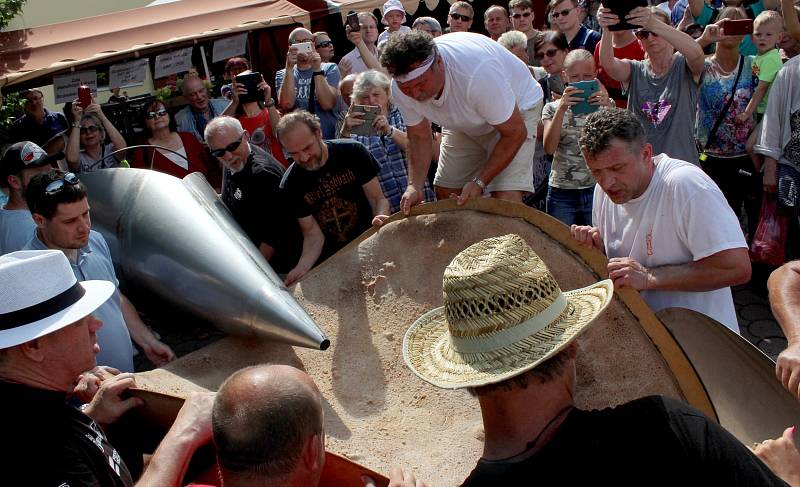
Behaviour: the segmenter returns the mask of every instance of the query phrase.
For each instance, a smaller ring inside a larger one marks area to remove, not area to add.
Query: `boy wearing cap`
[[[388,27],[379,35],[377,45],[379,46],[389,38],[389,36],[397,32],[409,32],[411,28],[402,24],[406,21],[406,13],[400,0],[388,0],[383,6],[383,10],[381,23]]]
[[[731,434],[692,408],[676,400],[655,396],[635,400],[612,409],[585,411],[575,408],[576,382],[575,360],[579,350],[573,341],[603,312],[612,299],[613,285],[608,279],[584,288],[563,292],[547,267],[518,234],[486,239],[460,252],[446,268],[443,279],[443,306],[421,316],[408,330],[403,341],[403,360],[416,375],[437,387],[449,389],[467,388],[478,399],[483,419],[484,437],[483,454],[463,486],[534,485],[785,485],[768,468]]]
[[[0,211],[0,255],[22,249],[33,236],[35,229],[35,224],[28,209],[25,199],[25,192],[29,182],[35,175],[50,171],[52,162],[56,160],[58,156],[48,156],[45,151],[33,142],[23,141],[15,144],[8,148],[0,161],[0,187],[9,187],[9,200]]]
[[[99,350],[96,333],[103,324],[91,314],[114,294],[116,286],[112,282],[97,280],[77,281],[64,254],[55,250],[17,251],[0,257],[0,396],[0,415],[4,437],[9,442],[3,453],[4,484],[40,486],[92,486],[127,487],[133,485],[131,474],[117,451],[108,441],[103,428],[116,420],[129,410],[143,404],[142,399],[121,397],[122,393],[135,385],[132,374],[120,374],[103,381],[90,403],[78,410],[67,402],[77,377],[95,366],[95,356]],[[194,450],[210,438],[210,413],[213,393],[189,397],[137,485],[179,485]]]

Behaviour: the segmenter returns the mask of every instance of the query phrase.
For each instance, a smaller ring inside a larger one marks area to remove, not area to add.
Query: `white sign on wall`
[[[179,73],[188,71],[191,67],[192,46],[185,48],[156,56],[155,61],[155,78],[160,78]]]
[[[246,53],[247,34],[246,32],[239,35],[229,37],[215,41],[213,45],[212,60],[213,63],[226,60],[232,57],[238,56]]]
[[[148,66],[148,58],[134,60],[128,63],[112,65],[109,70],[109,87],[112,88],[118,87],[119,88],[143,84],[146,77],[146,73]]]
[[[55,103],[59,104],[74,101],[78,96],[78,89],[80,85],[86,85],[90,87],[93,94],[97,94],[97,77],[95,69],[85,71],[70,73],[53,77],[53,84],[55,95]]]

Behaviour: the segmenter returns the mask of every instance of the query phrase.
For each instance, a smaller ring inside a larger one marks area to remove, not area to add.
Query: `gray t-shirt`
[[[15,210],[8,210],[3,207],[0,211],[0,255],[20,250],[24,248],[34,235],[36,226],[31,214],[27,209]]]
[[[589,115],[585,113],[574,114],[570,109],[564,115],[558,145],[554,154],[549,180],[549,186],[564,189],[586,189],[594,187],[595,181],[582,154],[578,141],[581,132]],[[541,120],[552,120],[555,116],[559,102],[548,102],[544,107]]]
[[[654,154],[664,153],[673,158],[697,164],[699,155],[694,140],[695,119],[698,102],[699,83],[694,82],[692,73],[681,54],[676,53],[674,62],[669,71],[662,77],[656,77],[650,70],[648,61],[627,60],[631,67],[631,75],[628,87],[628,108],[645,126],[647,141],[653,145]]]

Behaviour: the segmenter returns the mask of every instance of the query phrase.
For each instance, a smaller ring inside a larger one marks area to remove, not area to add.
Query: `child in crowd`
[[[544,149],[546,153],[554,155],[549,181],[549,188],[546,204],[546,212],[568,225],[592,225],[592,204],[595,182],[578,145],[578,138],[587,116],[601,107],[613,107],[614,103],[603,86],[597,79],[597,70],[593,54],[583,49],[569,51],[564,61],[563,78],[569,83],[560,99],[546,104],[543,110],[542,119],[544,130]],[[588,111],[571,109],[585,99],[580,96],[584,91],[570,85],[580,81],[594,81],[598,89],[585,100],[594,108]]]
[[[761,120],[766,109],[770,86],[782,66],[781,56],[777,46],[784,32],[783,19],[780,14],[774,11],[767,10],[759,14],[754,21],[752,37],[758,53],[752,63],[752,76],[758,79],[758,83],[753,95],[749,102],[745,111],[737,116],[737,122],[742,123],[752,118],[754,114],[756,124],[747,142],[747,149],[754,161],[756,168],[761,167],[761,157],[752,152],[752,148],[760,131]]]
[[[402,24],[406,21],[406,13],[400,0],[388,0],[383,6],[383,12],[381,22],[388,27],[380,35],[378,39],[377,46],[388,40],[390,35],[396,32],[407,32],[411,30],[411,28]]]

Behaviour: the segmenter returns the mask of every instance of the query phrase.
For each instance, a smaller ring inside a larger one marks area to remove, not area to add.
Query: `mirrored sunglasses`
[[[147,120],[151,120],[157,117],[161,117],[167,115],[167,110],[163,108],[156,111],[152,111],[148,112],[145,116]]]
[[[53,181],[46,186],[45,190],[45,194],[49,196],[54,195],[58,193],[67,185],[73,186],[78,184],[79,180],[75,174],[70,172],[65,174],[62,178]]]

